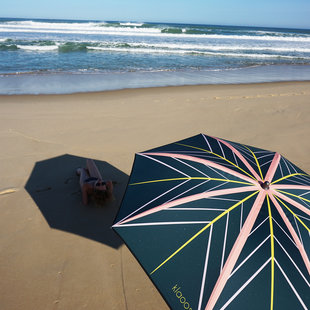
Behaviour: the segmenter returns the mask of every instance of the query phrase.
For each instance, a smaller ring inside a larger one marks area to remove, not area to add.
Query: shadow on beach
[[[114,199],[107,202],[105,206],[101,207],[97,207],[92,204],[88,206],[84,206],[81,201],[81,194],[79,184],[79,178],[76,174],[76,167],[85,167],[86,163],[86,158],[79,157],[68,154],[41,161],[36,163],[26,184],[25,188],[37,205],[51,228],[58,229],[85,237],[107,245],[114,248],[118,248],[123,242],[111,228],[112,224],[120,205],[128,180],[128,175],[119,170],[105,161],[95,161],[104,179],[110,179],[115,183],[114,188]]]

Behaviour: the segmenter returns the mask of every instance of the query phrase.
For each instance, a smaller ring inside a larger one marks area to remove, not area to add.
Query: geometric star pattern
[[[280,309],[310,309],[310,176],[278,153],[273,152],[201,134],[173,143],[136,154],[129,182],[120,209],[112,228],[119,234],[172,309]]]

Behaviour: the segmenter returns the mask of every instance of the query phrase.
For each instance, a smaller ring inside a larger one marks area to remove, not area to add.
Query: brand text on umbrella
[[[190,306],[189,302],[187,302],[185,297],[183,295],[181,291],[180,292],[181,287],[178,287],[177,283],[173,288],[172,286],[172,291],[174,292],[176,296],[179,300],[182,305],[183,305],[184,309],[188,310],[192,310],[191,306]]]

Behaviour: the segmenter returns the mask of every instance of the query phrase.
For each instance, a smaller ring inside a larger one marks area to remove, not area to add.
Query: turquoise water
[[[310,80],[310,30],[246,27],[151,23],[130,23],[95,21],[4,19],[0,19],[0,94],[38,93],[69,93],[83,91],[98,91],[112,89],[173,85],[260,82],[292,80]]]

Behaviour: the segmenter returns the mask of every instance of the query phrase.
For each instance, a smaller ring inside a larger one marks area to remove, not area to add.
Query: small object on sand
[[[0,191],[0,195],[4,195],[13,193],[19,190],[16,188],[8,188],[10,189],[5,189]]]

